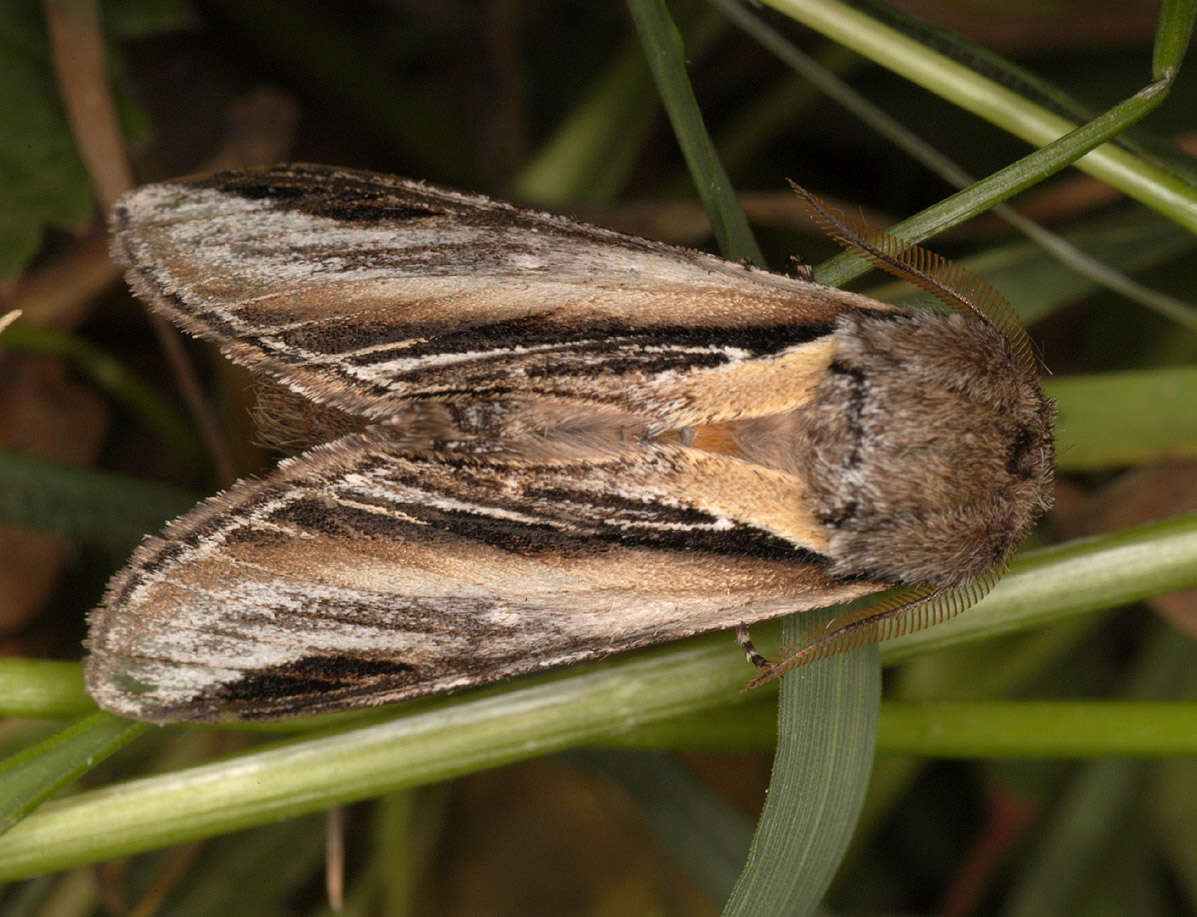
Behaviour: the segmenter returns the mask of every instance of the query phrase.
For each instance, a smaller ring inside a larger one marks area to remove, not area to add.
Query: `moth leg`
[[[741,622],[736,628],[737,641],[745,655],[746,660],[751,664],[760,669],[766,669],[769,665],[769,661],[757,651],[750,637],[749,624]]]
[[[807,282],[814,282],[814,275],[812,266],[804,262],[800,256],[795,255],[791,255],[789,261],[795,277],[800,280]]]

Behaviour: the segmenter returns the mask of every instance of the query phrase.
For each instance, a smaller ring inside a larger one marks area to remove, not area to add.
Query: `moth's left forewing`
[[[410,398],[558,397],[638,411],[695,402],[695,392],[676,390],[691,377],[709,390],[727,369],[780,359],[788,350],[828,334],[844,308],[878,308],[868,299],[556,217],[402,179],[331,167],[291,165],[149,185],[120,198],[113,217],[113,252],[139,296],[187,330],[219,344],[227,354],[313,399],[378,421],[395,415]],[[714,404],[739,389],[721,385]]]

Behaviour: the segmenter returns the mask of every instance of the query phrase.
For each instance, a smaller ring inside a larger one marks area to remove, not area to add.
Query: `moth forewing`
[[[989,323],[957,316],[899,311],[864,297],[421,183],[321,166],[283,166],[147,186],[122,197],[113,212],[114,254],[148,305],[291,393],[266,402],[273,442],[322,443],[204,503],[140,547],[92,616],[87,685],[106,710],[157,721],[261,718],[374,704],[451,689],[853,598],[898,583],[958,586],[1007,554],[1045,503],[1050,470],[1050,405]]]

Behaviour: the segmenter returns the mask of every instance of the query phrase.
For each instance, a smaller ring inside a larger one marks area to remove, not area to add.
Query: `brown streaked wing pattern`
[[[720,401],[734,386],[719,384],[722,375],[749,363],[784,361],[794,348],[827,336],[844,309],[878,309],[867,298],[466,194],[370,173],[328,167],[292,165],[145,186],[122,197],[113,213],[114,253],[138,295],[193,334],[217,342],[231,358],[268,373],[307,397],[377,420],[393,416],[408,397],[478,398],[547,395],[641,412],[647,403],[667,412],[684,406],[660,397],[660,390],[703,375],[714,381],[698,387],[706,403],[690,403],[679,424],[731,417]]]
[[[93,616],[87,677],[90,691],[107,710],[148,720],[221,720],[335,710],[433,693],[846,599],[875,590],[879,584],[829,581],[817,534],[798,508],[796,479],[723,456],[698,455],[679,446],[638,444],[575,465],[563,460],[536,460],[535,445],[513,458],[398,452],[386,428],[351,435],[288,461],[262,480],[247,480],[201,505],[142,546]]]

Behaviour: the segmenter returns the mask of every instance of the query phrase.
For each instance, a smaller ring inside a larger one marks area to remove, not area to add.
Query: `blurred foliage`
[[[653,215],[698,197],[625,6],[526,0],[387,2],[112,0],[101,5],[110,76],[135,170],[142,181],[195,171],[235,149],[250,163],[261,131],[295,105],[300,118],[280,157],[377,169],[556,208],[585,207],[585,219],[660,237]],[[770,772],[766,748],[773,736],[772,694],[710,716],[698,746],[713,748],[726,721],[727,747],[663,762],[645,750],[518,763],[432,787],[394,793],[348,810],[348,909],[352,914],[717,913],[744,858]],[[959,760],[920,761],[918,740],[891,743],[904,752],[878,758],[861,822],[827,902],[839,913],[1179,913],[1197,911],[1197,767],[1191,759],[1102,760],[1121,730],[1115,704],[1090,761],[986,759],[983,734]],[[171,397],[168,373],[137,308],[113,287],[81,296],[81,323],[4,342],[0,382],[1,520],[58,534],[37,624],[0,618],[8,655],[77,657],[84,613],[97,600],[106,556],[212,488],[211,476],[150,387]],[[1039,538],[1060,540],[1127,528],[1160,513],[1197,511],[1197,480],[1193,460],[1193,331],[1104,289],[988,215],[928,243],[994,281],[1023,311],[1066,410],[1058,506]],[[812,264],[833,248],[804,223],[784,184],[788,177],[888,226],[955,191],[870,124],[835,104],[702,2],[671,3],[700,114],[747,208],[766,260],[779,270],[796,251]],[[887,674],[890,715],[931,732],[969,711],[1001,714],[1002,741],[1018,745],[1018,699],[1194,702],[1193,646],[1177,632],[1197,630],[1197,605],[1191,592],[908,660]],[[69,296],[83,235],[94,223],[89,182],[59,99],[41,5],[23,0],[0,6],[0,277],[31,279]],[[1157,4],[1067,0],[1049,5],[922,4],[947,33],[894,20],[928,50],[947,48],[1051,111],[1101,112],[1150,82]],[[102,874],[83,868],[6,887],[0,894],[4,914],[100,914],[103,902],[156,902],[161,914],[321,913],[321,821],[306,817],[135,857]],[[1069,168],[1011,201],[1080,251],[1193,308],[1193,235],[1177,212],[1133,202]],[[888,71],[773,13],[764,19],[877,106],[977,177],[991,174],[1028,153],[1027,142]],[[1134,129],[1131,153],[1169,178],[1142,181],[1184,207],[1196,146],[1197,74],[1182,68],[1164,103]],[[0,734],[11,772],[27,752],[54,749],[40,782],[0,786],[14,813],[90,764],[113,723],[48,736],[41,724],[11,720]],[[106,781],[173,770],[259,744],[252,735],[157,729],[114,755],[92,776]],[[34,396],[46,377],[65,377],[115,407],[101,455],[72,463],[50,439],[56,402]],[[202,364],[229,429],[244,428],[247,382],[214,362]],[[84,712],[74,669],[44,670],[42,716]],[[284,100],[247,124],[236,112],[264,86]],[[1177,49],[1192,30],[1191,4],[1168,2]],[[14,695],[40,678],[32,668],[0,672]],[[0,591],[35,577],[29,566],[0,570]],[[244,473],[261,467],[262,458],[237,435]],[[16,403],[45,437],[17,435]],[[1042,742],[1044,707],[1020,722]],[[677,236],[693,240],[706,230],[699,214]],[[627,741],[654,749],[650,733],[630,732]],[[1186,728],[1155,707],[1163,731]]]

